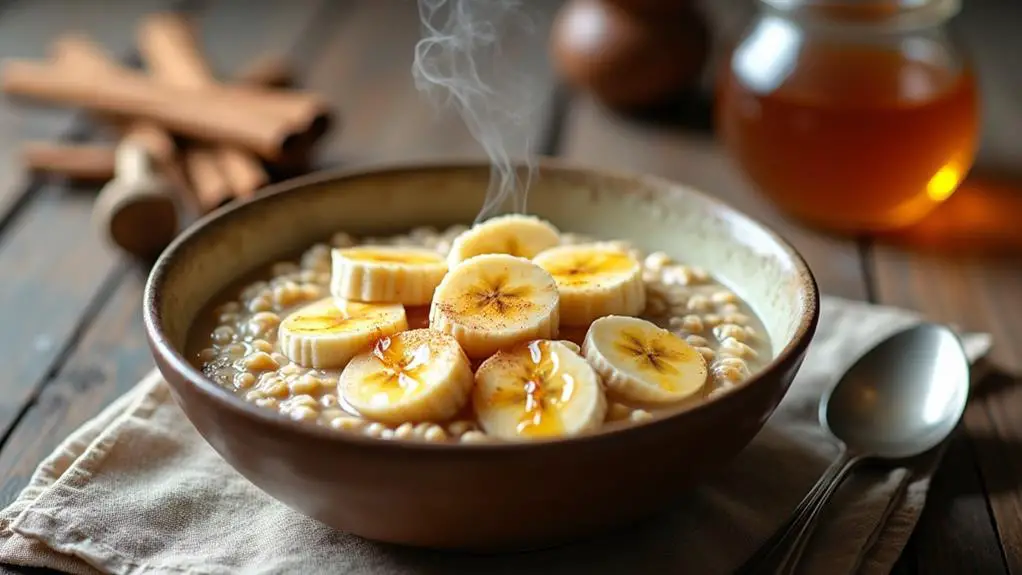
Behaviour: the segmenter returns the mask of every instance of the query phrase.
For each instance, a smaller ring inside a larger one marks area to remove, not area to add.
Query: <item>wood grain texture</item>
[[[0,178],[0,222],[6,223],[0,233],[0,359],[10,368],[0,375],[0,438],[4,437],[61,358],[93,310],[91,306],[115,266],[115,258],[93,230],[90,220],[93,194],[75,194],[51,185],[30,186],[15,170],[5,170]],[[45,56],[49,41],[77,24],[82,32],[110,38],[107,45],[124,54],[130,45],[131,25],[147,10],[166,4],[153,0],[138,2],[116,2],[117,12],[104,18],[88,17],[78,4],[63,12],[55,2],[18,3],[0,17],[0,58],[26,55]],[[72,126],[73,114],[37,113],[15,108],[6,100],[0,107],[0,159],[8,152],[16,155],[19,138],[57,137]],[[66,18],[67,13],[84,17],[77,22]],[[3,124],[12,118],[18,118],[17,125]],[[26,30],[39,35],[25,37]]]
[[[349,0],[290,0],[286,3],[266,2],[252,2],[248,0],[218,0],[211,3],[195,21],[197,36],[217,76],[222,79],[234,78],[257,58],[269,55],[279,56],[301,68],[301,61],[322,49],[322,38],[310,38],[310,31],[324,24],[335,25],[339,22],[331,4],[344,5],[349,4]],[[299,77],[300,84],[307,84],[304,78]]]
[[[914,251],[909,247],[879,244],[873,247],[872,266],[878,300],[882,302],[914,309],[934,320],[954,324],[964,329],[990,332],[996,341],[990,359],[1000,372],[994,379],[996,385],[989,379],[980,383],[965,416],[965,427],[974,447],[979,476],[985,486],[988,500],[974,503],[957,502],[960,510],[970,509],[975,523],[992,522],[1003,547],[1005,562],[1010,573],[1022,573],[1022,461],[1018,456],[1022,438],[1022,389],[1017,376],[1022,366],[1022,272],[1017,257],[988,257],[976,254],[952,256],[926,251]],[[939,549],[931,545],[918,547],[919,562],[935,563],[955,551],[963,557],[972,557],[971,546],[975,545],[959,527],[941,518],[939,528],[943,530],[945,542]],[[971,481],[977,470],[946,461],[946,472],[963,475],[958,481]],[[988,546],[998,545],[995,539]]]
[[[55,376],[42,391],[8,439],[0,455],[0,507],[9,504],[25,485],[41,458],[50,453],[66,437],[117,397],[132,388],[153,365],[142,327],[140,302],[144,278],[135,270],[125,273],[123,269],[115,275],[120,285],[102,301],[106,304],[96,321],[90,324],[79,343]]]
[[[4,436],[73,340],[92,304],[116,264],[114,254],[100,242],[89,221],[93,194],[76,194],[49,187],[35,193],[31,204],[6,232],[0,245],[0,340],[3,362],[7,367],[0,375],[0,437]]]
[[[30,110],[5,100],[0,107],[0,163],[7,162],[9,168],[0,172],[0,221],[8,222],[0,234],[0,341],[3,345],[2,357],[9,368],[0,378],[0,437],[4,436],[80,328],[83,317],[113,268],[114,258],[95,235],[90,225],[91,195],[75,195],[49,185],[29,192],[27,180],[11,164],[21,139],[59,136],[71,127],[74,115],[67,111]],[[101,16],[94,10],[83,10],[79,4],[62,9],[63,3],[49,1],[16,4],[5,11],[0,19],[0,58],[26,56],[45,57],[50,41],[75,26],[83,32],[106,38],[108,47],[125,54],[131,39],[131,26],[146,11],[166,4],[152,0],[114,3],[115,12]],[[15,206],[21,206],[17,214],[9,211]]]
[[[380,2],[363,0],[351,3],[350,13],[337,26],[324,52],[315,59],[310,59],[305,80],[307,86],[324,95],[344,113],[346,120],[343,135],[325,140],[319,150],[318,163],[370,163],[443,157],[484,157],[483,148],[471,136],[452,109],[436,108],[416,89],[411,71],[415,46],[421,36],[419,16],[412,2]],[[519,73],[534,78],[541,90],[539,108],[527,137],[536,142],[542,141],[548,120],[553,113],[554,80],[545,55],[545,39],[557,3],[526,3],[536,26],[536,32],[504,56],[520,64]],[[509,142],[513,148],[521,147],[522,141]]]
[[[1002,559],[1000,546],[986,507],[986,492],[976,467],[975,454],[969,439],[961,433],[949,445],[940,468],[932,480],[927,504],[901,560],[902,564],[911,564],[917,573],[962,573],[979,572],[992,575],[1007,573]]]
[[[725,201],[754,217],[761,219],[788,239],[805,256],[823,292],[858,299],[865,299],[867,291],[858,249],[853,241],[828,237],[791,224],[764,199],[760,197],[714,141],[710,137],[667,126],[652,126],[615,115],[584,97],[577,97],[571,107],[563,136],[564,156],[587,165],[655,174],[689,185]]]

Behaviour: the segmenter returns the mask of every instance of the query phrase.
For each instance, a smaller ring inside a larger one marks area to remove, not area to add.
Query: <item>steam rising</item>
[[[432,97],[436,103],[454,106],[472,135],[481,145],[491,161],[490,181],[485,201],[477,218],[477,222],[500,213],[510,200],[512,212],[525,213],[528,188],[534,173],[534,165],[530,158],[530,148],[534,119],[543,95],[537,78],[531,78],[515,67],[516,59],[507,56],[514,50],[526,50],[535,45],[535,22],[525,13],[523,0],[418,0],[423,38],[416,44],[413,71],[416,88]],[[526,170],[515,170],[512,161],[524,162]]]

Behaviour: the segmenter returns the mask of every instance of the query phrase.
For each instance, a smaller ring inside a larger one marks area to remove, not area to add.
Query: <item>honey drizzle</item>
[[[550,341],[534,341],[523,347],[508,353],[519,354],[528,353],[531,363],[519,377],[507,386],[499,388],[490,398],[491,404],[499,406],[524,405],[517,429],[519,435],[537,437],[559,435],[563,433],[563,422],[559,413],[559,408],[571,399],[575,391],[575,379],[568,373],[561,373],[557,354],[550,351]]]
[[[381,369],[362,380],[362,393],[372,393],[373,398],[382,393],[389,402],[395,402],[418,391],[424,386],[421,375],[427,367],[432,354],[428,342],[419,342],[410,352],[402,338],[387,336],[379,339],[372,347],[371,354],[381,365]]]

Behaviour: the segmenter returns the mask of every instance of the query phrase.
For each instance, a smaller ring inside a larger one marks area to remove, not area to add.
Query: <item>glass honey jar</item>
[[[977,82],[963,54],[949,37],[944,25],[960,8],[959,0],[760,0],[759,14],[731,53],[717,86],[716,121],[725,146],[758,188],[784,210],[811,224],[843,232],[877,232],[905,227],[917,222],[953,193],[974,162],[979,133]]]

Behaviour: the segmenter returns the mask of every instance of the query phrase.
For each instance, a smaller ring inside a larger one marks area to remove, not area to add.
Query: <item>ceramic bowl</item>
[[[773,361],[743,385],[706,403],[677,410],[640,425],[616,425],[583,437],[538,442],[470,445],[383,441],[297,422],[247,403],[202,375],[182,354],[190,327],[202,308],[229,285],[259,266],[288,257],[340,230],[358,234],[385,234],[423,225],[470,224],[477,215],[490,177],[488,165],[479,163],[408,166],[318,174],[275,186],[253,200],[219,210],[192,226],[161,255],[148,280],[144,296],[145,327],[158,367],[172,387],[173,396],[198,431],[219,454],[253,484],[298,511],[334,527],[375,540],[426,547],[483,551],[551,546],[647,516],[670,505],[674,498],[732,459],[754,437],[787,390],[802,361],[818,320],[818,291],[809,269],[794,248],[761,224],[712,198],[679,184],[651,177],[609,173],[542,161],[528,197],[528,211],[547,219],[563,230],[610,239],[626,239],[647,250],[662,250],[686,263],[707,268],[748,302],[763,320],[773,344]]]

